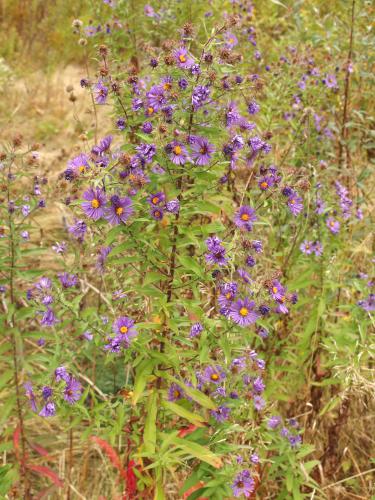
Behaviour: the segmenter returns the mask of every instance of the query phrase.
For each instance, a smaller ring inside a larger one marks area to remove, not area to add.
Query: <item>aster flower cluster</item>
[[[52,386],[45,385],[39,389],[37,393],[35,391],[31,382],[26,382],[24,385],[25,394],[29,402],[32,411],[43,417],[52,417],[56,415],[56,407],[64,401],[70,405],[74,405],[82,398],[83,388],[80,382],[70,374],[69,374],[64,366],[60,366],[55,371]]]

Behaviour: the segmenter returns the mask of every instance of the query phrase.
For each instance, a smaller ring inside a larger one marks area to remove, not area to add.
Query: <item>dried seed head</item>
[[[163,51],[168,52],[172,50],[175,45],[175,42],[172,40],[168,39],[164,41],[163,40],[162,47]]]
[[[303,191],[307,191],[310,189],[311,185],[308,178],[306,177],[305,177],[298,181],[297,186],[298,187]]]
[[[77,99],[76,95],[72,92],[71,94],[70,92],[69,99],[71,102],[75,102]]]
[[[229,16],[226,22],[226,26],[229,27],[233,27],[240,23],[240,17],[237,15],[232,15],[230,16]]]
[[[107,67],[103,66],[101,66],[99,70],[101,76],[107,76],[109,71]]]
[[[242,247],[247,250],[247,249],[251,249],[252,247],[252,245],[251,241],[247,240],[243,240],[242,243]]]
[[[73,19],[72,26],[74,28],[79,29],[83,26],[83,22],[81,20],[77,19],[75,19],[74,21]]]
[[[100,45],[98,50],[100,55],[103,57],[106,57],[108,54],[108,48],[107,46],[103,44],[104,45]]]
[[[188,36],[189,36],[193,35],[194,31],[194,27],[192,23],[188,22],[183,25],[183,33]]]
[[[208,73],[208,77],[211,82],[214,82],[215,81],[217,77],[217,73],[215,71],[211,71]]]
[[[170,54],[169,54],[164,57],[164,61],[167,66],[171,66],[174,65],[175,60],[173,56]]]
[[[122,153],[119,159],[119,161],[122,165],[126,166],[130,164],[131,158],[131,156],[130,155],[126,153]]]
[[[161,134],[165,134],[167,131],[167,127],[163,124],[162,123],[159,127],[159,131]]]
[[[71,85],[67,85],[66,89],[67,90],[65,91],[69,93],[73,91],[74,87]]]
[[[206,53],[204,56],[204,62],[208,64],[211,64],[213,61],[213,55],[210,53]]]
[[[22,144],[23,136],[20,134],[18,134],[13,137],[12,142],[14,147],[18,147]]]
[[[78,40],[78,44],[81,46],[86,46],[88,42],[87,43],[87,39],[83,38],[82,38]]]

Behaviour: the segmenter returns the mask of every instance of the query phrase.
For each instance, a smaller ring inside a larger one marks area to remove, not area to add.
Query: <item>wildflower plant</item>
[[[196,22],[175,26],[175,17],[185,15],[186,3],[158,9],[142,2],[130,12],[125,2],[104,1],[97,4],[101,24],[73,22],[73,30],[85,54],[95,57],[95,70],[82,76],[81,85],[91,97],[94,127],[84,138],[82,150],[71,156],[62,170],[55,191],[64,207],[66,225],[61,239],[51,245],[57,270],[23,270],[21,281],[19,263],[33,252],[34,214],[46,208],[43,194],[44,178],[22,169],[22,161],[38,169],[38,154],[32,150],[20,153],[16,142],[3,155],[1,171],[7,199],[1,208],[4,221],[0,242],[6,255],[1,282],[6,326],[12,348],[21,449],[20,474],[23,479],[25,498],[30,498],[31,487],[24,413],[43,419],[66,418],[71,455],[76,425],[83,430],[81,440],[90,437],[106,452],[119,473],[118,493],[132,497],[167,499],[172,476],[179,473],[183,478],[174,494],[181,498],[254,498],[265,494],[267,481],[285,497],[306,498],[305,493],[320,489],[313,471],[320,460],[308,458],[316,450],[304,436],[312,422],[292,412],[305,376],[320,383],[316,359],[333,350],[333,337],[323,334],[328,301],[337,294],[339,268],[331,269],[345,233],[355,231],[364,218],[361,199],[353,200],[351,181],[339,171],[325,167],[333,159],[337,130],[323,99],[335,101],[341,79],[303,48],[288,47],[283,55],[267,52],[258,45],[252,2],[231,2],[221,16],[193,5]],[[30,365],[19,366],[20,334],[16,323],[30,318],[32,335],[44,369],[40,374]],[[126,16],[141,18],[144,36],[151,29],[148,42],[137,40],[136,28],[123,29]],[[373,293],[354,302],[358,315],[374,310]],[[32,179],[33,194],[16,196],[15,180]],[[97,108],[105,108],[111,119],[111,131],[102,131]],[[311,286],[318,297],[307,318],[299,320],[309,302],[307,291]],[[311,403],[318,414],[321,397],[311,391]],[[284,386],[288,369],[296,383],[288,391]],[[294,397],[282,418],[276,409]],[[61,478],[42,470],[61,489]],[[356,320],[365,331],[368,317]],[[338,326],[327,321],[327,329],[335,332]],[[67,474],[68,490],[72,472],[72,460]],[[122,46],[129,47],[124,58]]]

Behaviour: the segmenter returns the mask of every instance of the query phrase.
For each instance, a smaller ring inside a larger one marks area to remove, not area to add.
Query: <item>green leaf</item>
[[[197,262],[194,258],[187,256],[179,256],[178,259],[181,264],[182,264],[186,271],[192,271],[197,275],[201,277],[204,277],[204,271],[203,269]]]
[[[143,437],[143,443],[144,451],[151,456],[155,454],[156,444],[156,428],[157,406],[158,394],[156,388],[149,396],[146,407],[147,416],[146,417],[144,432]]]
[[[198,427],[202,427],[205,420],[203,417],[197,414],[193,413],[186,409],[184,407],[172,402],[167,401],[163,401],[162,404],[165,408],[178,415],[184,418],[190,422]]]
[[[188,440],[175,437],[172,441],[177,447],[184,451],[189,455],[211,465],[215,468],[222,468],[222,462],[221,458],[206,447]]]
[[[174,382],[182,388],[187,395],[202,406],[209,409],[217,409],[217,404],[213,401],[210,398],[200,391],[194,388],[188,386],[181,381],[174,377],[169,374],[162,372],[158,372],[157,375],[170,381]]]
[[[134,387],[132,399],[132,404],[135,406],[142,395],[146,386],[147,381],[154,367],[158,361],[154,359],[146,359],[140,363],[136,372]]]

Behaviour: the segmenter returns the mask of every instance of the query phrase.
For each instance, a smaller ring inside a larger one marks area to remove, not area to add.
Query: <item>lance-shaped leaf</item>
[[[157,360],[153,359],[146,359],[141,362],[138,367],[136,373],[133,393],[132,402],[135,406],[143,393],[146,386],[147,381],[154,367],[157,363]]]
[[[216,468],[220,468],[222,465],[222,461],[220,457],[215,454],[208,448],[201,445],[197,443],[184,439],[177,437],[172,438],[172,443],[185,452],[193,457],[198,459],[211,465]]]
[[[156,447],[156,420],[157,414],[158,394],[155,389],[149,396],[146,407],[147,414],[145,424],[143,436],[143,443],[144,451],[150,455],[154,455]]]
[[[163,401],[162,404],[165,408],[178,415],[184,418],[193,424],[197,427],[204,427],[205,419],[201,416],[188,410],[182,406],[172,402],[167,401]]]

